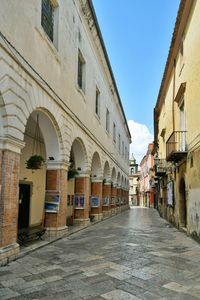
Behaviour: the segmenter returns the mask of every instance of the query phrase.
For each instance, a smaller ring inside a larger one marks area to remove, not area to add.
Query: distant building
[[[153,171],[154,165],[154,157],[152,153],[153,148],[153,144],[148,144],[148,149],[146,154],[143,158],[140,164],[140,179],[139,183],[140,187],[140,205],[146,207],[154,207],[154,169]]]
[[[132,205],[136,206],[139,205],[139,188],[138,190],[139,184],[139,179],[140,173],[138,170],[138,163],[137,165],[136,160],[133,155],[132,153],[132,156],[130,160],[129,167],[129,204]]]

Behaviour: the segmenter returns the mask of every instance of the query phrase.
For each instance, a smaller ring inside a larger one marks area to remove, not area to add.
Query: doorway
[[[29,223],[30,207],[30,184],[19,184],[19,204],[18,223],[18,229],[27,228],[29,227]]]
[[[181,227],[187,227],[187,210],[186,199],[185,182],[184,178],[181,178],[179,186],[180,202],[180,207],[179,211],[180,215],[180,223]]]

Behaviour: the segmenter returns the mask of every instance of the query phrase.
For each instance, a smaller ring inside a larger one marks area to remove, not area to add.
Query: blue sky
[[[153,108],[155,105],[166,61],[179,5],[179,0],[103,0],[93,0],[93,3],[109,57],[123,105],[127,119],[134,121],[129,123],[130,129],[132,134],[133,144],[137,142],[144,144],[138,148],[131,145],[131,152],[133,152],[139,161],[145,152],[145,145],[152,140],[153,128]],[[144,135],[144,139],[139,141],[135,131],[140,129],[141,124],[141,131]]]

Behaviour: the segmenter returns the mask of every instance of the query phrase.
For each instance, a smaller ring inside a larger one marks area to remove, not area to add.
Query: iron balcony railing
[[[166,161],[165,159],[157,159],[155,165],[155,175],[158,176],[164,176],[166,173],[167,168]]]
[[[185,131],[174,131],[169,138],[166,143],[166,160],[169,161],[175,161],[175,162],[179,161],[186,156],[187,152],[186,136],[187,132]]]

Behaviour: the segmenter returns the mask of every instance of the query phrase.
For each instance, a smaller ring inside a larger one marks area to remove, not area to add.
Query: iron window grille
[[[80,89],[84,91],[84,72],[85,62],[81,52],[80,51],[79,49],[78,58],[78,67],[77,82]]]
[[[52,42],[53,42],[54,20],[54,9],[53,5],[52,5],[50,0],[42,0],[42,11],[41,20],[41,24],[44,30]]]

